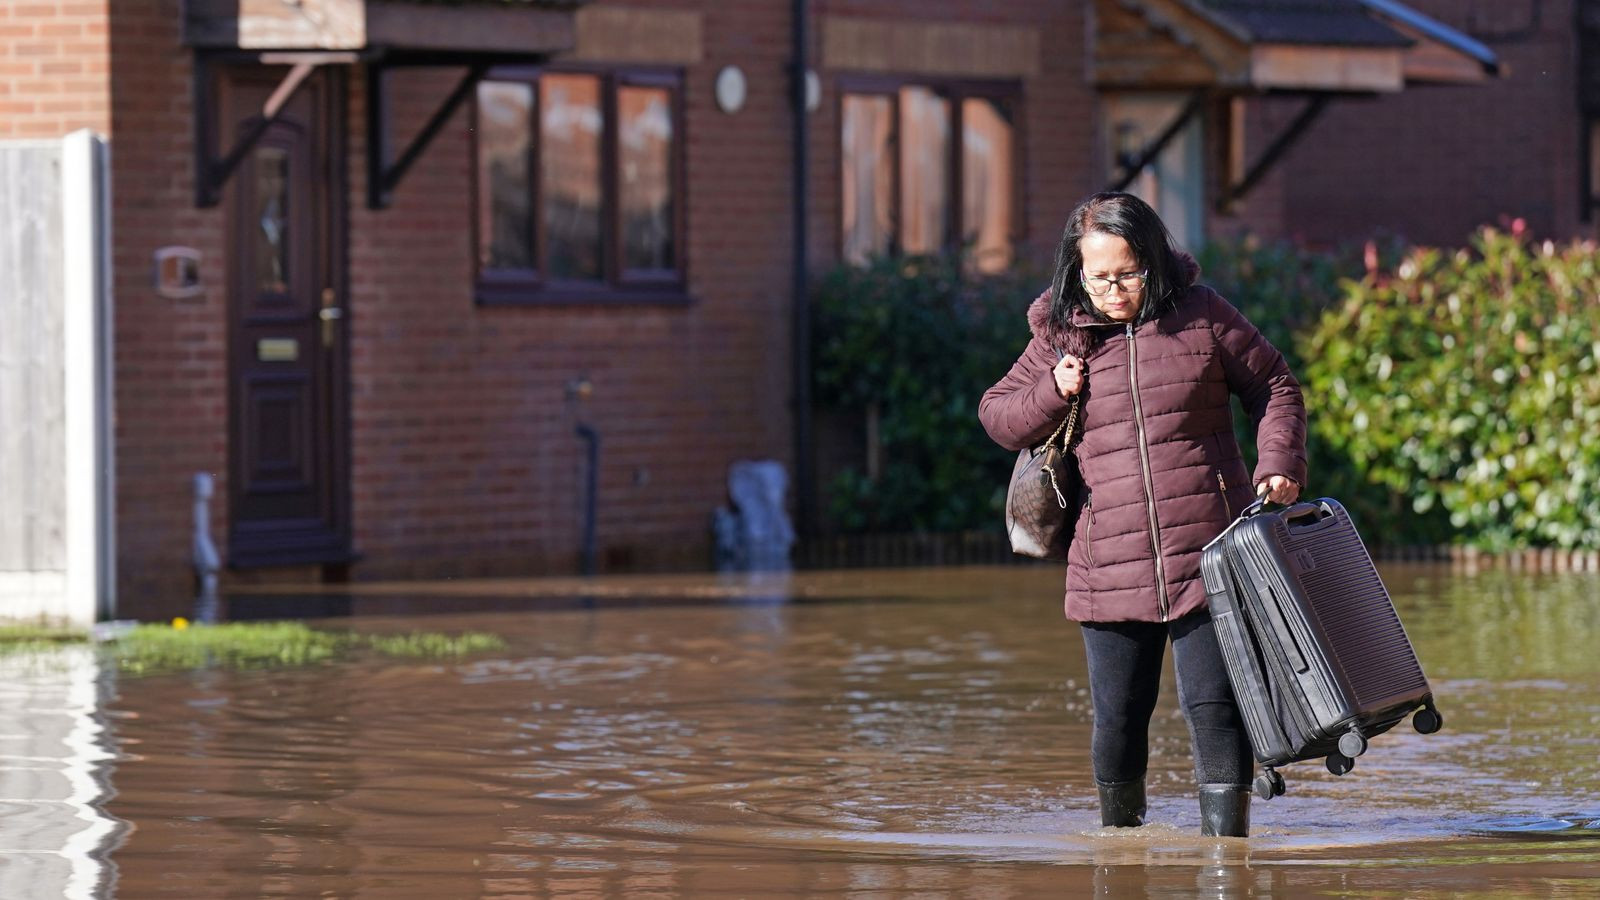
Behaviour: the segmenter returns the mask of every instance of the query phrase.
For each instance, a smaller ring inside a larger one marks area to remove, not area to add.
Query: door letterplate
[[[259,362],[292,362],[298,360],[299,350],[299,343],[297,339],[291,338],[262,338],[257,341],[257,356]]]

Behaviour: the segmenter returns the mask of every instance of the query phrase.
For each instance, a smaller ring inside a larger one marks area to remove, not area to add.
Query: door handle
[[[333,288],[325,288],[322,292],[321,297],[322,305],[318,313],[318,317],[322,324],[321,332],[322,344],[325,349],[334,346],[334,325],[344,317],[344,309],[336,305],[337,295]]]

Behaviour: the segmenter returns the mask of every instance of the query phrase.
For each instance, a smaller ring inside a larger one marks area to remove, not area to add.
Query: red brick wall
[[[1097,158],[1100,127],[1094,93],[1086,81],[1085,4],[1029,0],[1000,4],[975,4],[958,0],[821,0],[813,4],[814,15],[859,16],[866,19],[931,23],[976,23],[1040,28],[1040,68],[1037,76],[1022,80],[1021,153],[1024,172],[1021,201],[1025,217],[1023,258],[1047,268],[1069,211],[1087,195],[1103,187],[1102,162]],[[834,72],[822,66],[823,95],[821,108],[812,117],[812,259],[822,264],[836,259],[839,242],[839,123]]]
[[[710,511],[724,501],[727,464],[746,457],[791,461],[790,212],[791,123],[784,70],[790,54],[789,3],[777,0],[736,4],[680,0],[671,6],[703,12],[704,61],[684,71],[690,306],[484,307],[472,301],[470,110],[459,112],[408,174],[385,211],[365,208],[363,75],[353,71],[348,94],[350,320],[354,539],[362,558],[354,577],[571,571],[580,547],[583,448],[573,429],[579,414],[603,435],[597,532],[603,568],[684,566],[707,561]],[[124,616],[172,615],[189,607],[189,477],[204,470],[219,478],[212,528],[219,542],[227,532],[226,276],[224,211],[194,207],[190,53],[179,46],[180,0],[112,5],[110,55],[116,299],[119,582]],[[1045,266],[1067,210],[1096,187],[1094,101],[1083,79],[1081,7],[1032,0],[985,13],[985,20],[1043,28],[1042,72],[1023,85],[1026,254]],[[825,68],[823,107],[811,117],[812,259],[826,266],[837,247],[838,141],[834,87]],[[151,252],[167,244],[189,244],[204,253],[205,297],[184,302],[158,298],[149,283]],[[440,71],[399,74],[394,91],[392,139],[408,142],[460,73]],[[832,3],[817,14],[960,19],[964,4]],[[728,63],[745,69],[750,87],[746,107],[732,117],[713,108],[712,79]],[[581,375],[595,391],[580,410],[566,399],[567,384]]]
[[[472,299],[470,112],[460,112],[403,181],[389,210],[365,209],[363,83],[358,71],[349,80],[351,390],[356,577],[572,570],[579,550],[583,462],[565,386],[581,374],[595,385],[580,414],[603,434],[598,532],[605,567],[686,565],[706,560],[709,512],[724,499],[726,466],[739,458],[791,458],[790,231],[789,2],[674,0],[657,5],[703,12],[704,61],[685,70],[689,274],[694,303],[687,307],[479,307]],[[124,615],[171,614],[188,606],[189,477],[198,470],[224,477],[227,470],[224,213],[194,207],[190,54],[179,46],[180,0],[62,2],[0,4],[0,135],[56,135],[87,124],[113,133],[117,394],[119,579]],[[1339,102],[1234,216],[1213,226],[1339,240],[1378,227],[1407,229],[1427,240],[1457,240],[1470,225],[1505,212],[1527,215],[1538,230],[1572,228],[1576,141],[1569,48],[1549,37],[1503,48],[1514,75],[1492,87],[1421,89],[1370,103]],[[1083,4],[1033,1],[975,6],[953,0],[818,0],[814,14],[917,21],[979,21],[1041,28],[1041,71],[1023,83],[1025,256],[1045,266],[1067,211],[1100,183],[1097,111],[1084,75]],[[812,261],[828,265],[838,244],[838,126],[835,82],[824,64],[822,107],[811,117]],[[151,252],[173,242],[201,249],[207,296],[191,301],[160,300],[148,284]],[[399,77],[392,134],[408,141],[457,75],[442,72]],[[712,106],[712,80],[727,63],[743,67],[750,85],[747,106],[731,117]],[[1273,100],[1251,120],[1252,147],[1259,148],[1295,110]],[[82,88],[46,109],[45,74]],[[1571,20],[1567,3],[1546,4],[1547,31]],[[227,534],[227,509],[217,503],[212,533]],[[108,71],[116,93],[93,99]],[[1450,4],[1429,0],[1421,5],[1445,15]]]
[[[1103,187],[1104,161],[1098,158],[1101,127],[1094,93],[1086,81],[1084,4],[1032,1],[1001,4],[975,4],[953,0],[920,3],[912,0],[820,0],[812,6],[818,21],[813,32],[821,32],[821,16],[857,16],[864,19],[929,23],[975,23],[1039,28],[1039,71],[1022,80],[1017,150],[1021,167],[1020,203],[1023,219],[1019,258],[1039,273],[1039,290],[1047,288],[1053,255],[1069,212],[1087,195]],[[811,203],[810,240],[813,269],[836,263],[841,239],[841,186],[839,74],[824,58],[817,66],[823,89],[820,108],[811,117]],[[814,462],[818,512],[824,527],[828,525],[826,486],[841,470],[866,466],[863,415],[846,411],[819,411],[813,420],[816,454]],[[1018,335],[1026,332],[1024,309],[1018,305],[1016,325]]]
[[[734,4],[683,1],[672,6],[704,11],[705,62],[685,72],[685,126],[688,154],[690,308],[479,308],[471,300],[468,113],[463,113],[436,141],[385,212],[352,207],[355,483],[360,576],[457,572],[569,570],[576,562],[581,526],[582,448],[564,392],[568,381],[587,374],[595,388],[582,413],[603,435],[598,527],[603,566],[697,565],[707,559],[710,511],[724,500],[727,464],[742,458],[791,459],[790,232],[790,118],[784,69],[790,53],[788,2]],[[1093,109],[1078,55],[1046,52],[1042,75],[1025,85],[1028,241],[1035,260],[1046,262],[1067,209],[1095,185],[1088,175]],[[823,69],[823,106],[811,117],[812,253],[818,266],[833,260],[837,241],[837,118],[830,75]],[[1015,5],[987,21],[1044,25],[1048,46],[1082,47],[1082,11],[1044,2]],[[714,109],[711,86],[717,70],[732,63],[747,72],[747,106],[732,117]],[[416,101],[397,110],[397,135],[415,128],[448,84],[444,77],[396,93]],[[922,19],[964,11],[904,3],[833,4],[816,11],[890,18],[916,10]]]
[[[1415,0],[1411,5],[1453,27],[1507,33],[1526,20],[1530,9],[1542,5],[1542,29],[1526,39],[1486,41],[1510,65],[1507,77],[1477,86],[1414,86],[1401,93],[1367,101],[1335,101],[1285,162],[1286,232],[1322,245],[1387,232],[1429,244],[1460,245],[1477,225],[1522,216],[1537,236],[1563,237],[1578,233],[1578,126],[1572,0],[1501,4],[1480,0]]]
[[[84,127],[106,133],[109,123],[107,0],[8,0],[0,5],[0,138],[56,138]]]
[[[218,478],[211,531],[220,545],[227,530],[227,443],[225,223],[221,209],[197,209],[194,200],[191,54],[180,47],[180,0],[149,0],[137,3],[114,2],[110,7],[112,96],[110,109],[113,217],[113,290],[115,299],[116,501],[120,616],[139,617],[187,612],[192,601],[190,562],[192,474],[205,470]],[[156,296],[151,279],[153,250],[173,243],[201,250],[204,297],[173,301]]]
[[[479,307],[472,300],[469,111],[457,115],[402,184],[390,209],[373,212],[353,200],[351,222],[354,466],[357,547],[367,556],[357,575],[570,571],[576,565],[581,535],[583,444],[573,432],[579,410],[565,399],[568,382],[585,375],[594,386],[580,413],[602,436],[597,532],[605,568],[706,563],[711,510],[724,500],[727,464],[742,458],[790,459],[789,385],[789,125],[780,67],[787,56],[787,3],[771,0],[744,4],[676,3],[677,8],[716,10],[704,18],[705,62],[685,71],[684,128],[688,143],[688,267],[694,304],[686,307],[635,306]],[[397,91],[396,135],[412,134],[453,77],[413,79],[416,87]],[[737,116],[723,115],[711,104],[714,73],[729,63],[749,73],[749,101]],[[353,197],[361,197],[363,173],[354,170]],[[360,158],[362,136],[353,134],[352,154]]]

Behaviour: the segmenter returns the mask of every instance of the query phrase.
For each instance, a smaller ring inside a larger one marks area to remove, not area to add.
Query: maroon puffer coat
[[[985,393],[978,412],[990,437],[1011,451],[1034,446],[1048,436],[1066,413],[1069,402],[1056,391],[1051,371],[1061,350],[1084,348],[1086,378],[1080,415],[1082,438],[1074,448],[1085,486],[1080,502],[1084,504],[1069,555],[1066,582],[1066,614],[1076,621],[1171,621],[1205,604],[1199,566],[1201,551],[1254,496],[1254,485],[1276,474],[1306,484],[1305,413],[1299,385],[1280,354],[1247,319],[1210,288],[1191,283],[1163,315],[1134,329],[1125,323],[1100,324],[1078,309],[1064,328],[1049,322],[1049,292],[1035,300],[1027,313],[1034,336],[1007,376]],[[1230,394],[1238,394],[1257,425],[1258,463],[1252,478],[1233,433]]]

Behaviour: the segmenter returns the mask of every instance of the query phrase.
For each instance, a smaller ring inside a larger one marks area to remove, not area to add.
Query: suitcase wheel
[[[1351,771],[1355,764],[1354,759],[1340,752],[1335,752],[1326,757],[1326,766],[1329,772],[1337,776],[1341,776]]]
[[[1338,752],[1344,756],[1353,759],[1362,755],[1368,747],[1368,742],[1358,730],[1353,729],[1338,738]]]
[[[1434,707],[1428,705],[1414,714],[1412,721],[1414,729],[1421,734],[1431,734],[1439,731],[1442,726],[1442,717]]]
[[[1254,787],[1257,794],[1264,800],[1269,800],[1276,796],[1282,796],[1286,790],[1286,786],[1283,776],[1275,770],[1269,769],[1254,780]]]

